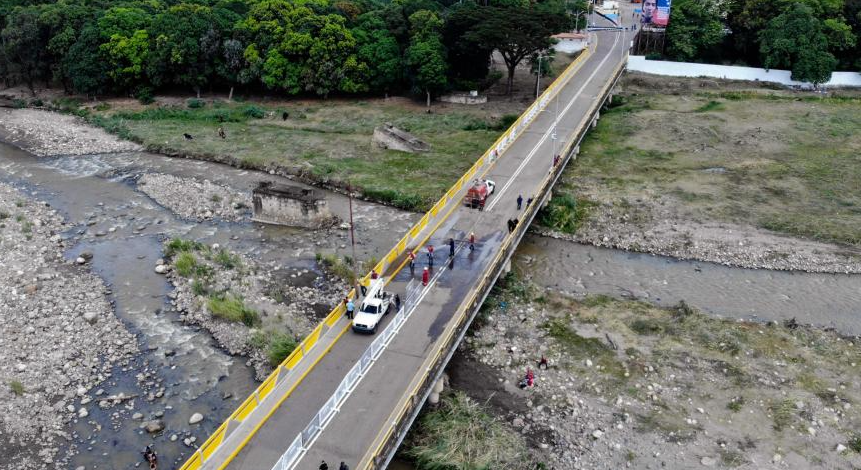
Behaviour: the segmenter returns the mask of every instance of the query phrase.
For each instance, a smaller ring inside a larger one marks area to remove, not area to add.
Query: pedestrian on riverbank
[[[450,257],[454,257],[455,253],[455,243],[454,239],[450,237],[448,242],[450,250]]]
[[[428,267],[425,267],[422,274],[422,282],[423,286],[427,286],[429,281],[429,271]]]
[[[470,232],[469,237],[469,247],[470,251],[474,251],[475,237],[475,236],[474,232]]]
[[[517,209],[518,211],[521,210],[523,199],[522,195],[519,194],[516,201],[517,205]]]
[[[354,315],[355,306],[352,300],[348,300],[346,306],[346,310],[348,319],[353,319]]]

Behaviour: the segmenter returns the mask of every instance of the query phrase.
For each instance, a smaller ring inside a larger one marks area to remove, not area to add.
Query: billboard
[[[668,23],[670,14],[671,0],[644,0],[642,11],[642,16],[641,21],[644,26],[651,26],[661,28],[666,27]]]

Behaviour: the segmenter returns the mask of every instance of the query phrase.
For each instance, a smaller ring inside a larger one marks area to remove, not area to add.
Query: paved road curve
[[[626,32],[599,32],[593,40],[593,52],[559,94],[505,152],[486,176],[497,183],[497,188],[483,213],[463,207],[456,209],[434,232],[429,242],[436,247],[436,264],[432,273],[432,282],[409,319],[326,427],[295,468],[316,469],[322,459],[333,469],[343,460],[353,469],[363,468],[388,421],[400,398],[408,391],[411,382],[470,289],[478,283],[507,234],[506,220],[519,217],[515,201],[520,194],[525,201],[535,193],[552,166],[554,153],[587,116],[588,111],[627,50],[630,39]],[[355,361],[366,349],[372,338],[347,332],[320,361],[233,460],[227,468],[241,470],[268,470],[275,464],[294,438],[308,423],[333,392]],[[459,243],[454,257],[449,259],[446,241],[451,237],[462,242],[472,230],[477,236],[476,250],[472,253],[464,243]],[[388,287],[405,298],[404,290],[412,275],[409,269],[403,269]],[[414,276],[419,278],[426,259],[421,256]],[[559,140],[552,139],[554,121]]]

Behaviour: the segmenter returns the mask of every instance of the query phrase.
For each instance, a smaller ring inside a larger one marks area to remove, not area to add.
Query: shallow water
[[[516,261],[519,266],[528,266],[527,272],[538,284],[578,295],[599,294],[646,300],[665,306],[673,305],[682,300],[710,314],[724,317],[764,321],[796,318],[798,322],[833,328],[845,334],[861,335],[861,275],[802,273],[746,269],[692,261],[682,261],[671,258],[595,247],[549,238],[530,236],[520,245]]]
[[[78,454],[72,458],[68,468],[107,469],[132,468],[143,461],[140,452],[146,444],[155,444],[161,462],[170,466],[181,462],[194,450],[181,443],[185,437],[195,436],[199,445],[256,386],[251,368],[245,366],[245,358],[233,358],[219,349],[207,332],[184,325],[169,303],[171,287],[164,277],[153,272],[156,260],[162,257],[162,239],[177,236],[228,247],[264,262],[274,262],[279,268],[318,270],[313,256],[319,251],[347,251],[345,230],[324,238],[321,232],[243,222],[208,221],[201,223],[180,219],[136,189],[136,179],[145,172],[165,172],[176,176],[200,178],[248,191],[262,180],[286,180],[263,173],[241,170],[219,164],[171,158],[145,153],[123,153],[67,157],[37,158],[11,146],[0,144],[0,178],[47,202],[75,226],[63,235],[74,243],[65,255],[72,260],[83,251],[93,252],[92,269],[109,285],[116,315],[137,336],[142,353],[126,368],[115,367],[111,377],[98,387],[105,391],[86,406],[90,417],[71,425]],[[390,247],[417,217],[413,214],[354,200],[358,255],[366,258]],[[153,438],[141,429],[132,414],[143,413],[144,421],[162,413],[166,430]],[[331,211],[342,217],[347,217],[347,197],[327,192]],[[107,409],[98,407],[99,398],[122,393],[139,397]],[[197,411],[206,417],[200,425],[188,426],[188,418]],[[163,396],[151,402],[143,398],[162,390]],[[174,443],[169,440],[174,433],[178,438]]]

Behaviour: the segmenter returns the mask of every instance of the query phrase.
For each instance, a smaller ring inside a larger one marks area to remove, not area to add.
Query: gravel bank
[[[0,109],[0,139],[15,145],[39,156],[70,155],[80,155],[142,150],[138,144],[118,138],[101,129],[91,126],[78,117],[47,111],[32,109]]]
[[[157,202],[183,218],[189,219],[206,220],[216,218],[233,221],[241,220],[248,215],[251,204],[250,194],[243,192],[205,180],[201,182],[193,179],[158,173],[150,173],[142,175],[138,182],[138,188]]]
[[[675,202],[663,199],[657,203],[626,200],[615,203],[604,203],[590,211],[585,223],[573,235],[536,227],[532,230],[541,235],[604,247],[667,256],[679,259],[702,261],[743,268],[828,273],[861,273],[861,250],[854,248],[784,236],[754,227],[698,220],[693,215],[680,215]]]
[[[0,403],[3,418],[0,422],[0,451],[4,456],[4,469],[27,469],[45,468],[57,459],[58,448],[67,445],[66,422],[87,418],[90,389],[109,377],[113,366],[127,363],[137,351],[136,340],[115,317],[105,294],[107,290],[100,279],[82,267],[63,260],[65,244],[58,234],[67,228],[55,210],[0,182],[0,257],[4,265],[0,277]]]
[[[857,372],[861,357],[858,338],[844,338],[834,333],[801,326],[791,329],[780,325],[741,323],[712,319],[684,308],[663,310],[640,303],[594,298],[580,303],[546,292],[543,304],[516,300],[492,312],[482,327],[466,340],[466,351],[450,369],[453,387],[466,390],[477,400],[486,400],[530,442],[535,460],[547,462],[547,469],[642,468],[855,468],[861,463],[861,455],[850,449],[858,438],[857,424],[861,418],[855,404],[861,393]],[[535,386],[524,390],[516,386],[529,366],[535,371]],[[542,354],[549,361],[547,370],[537,367]]]
[[[269,342],[273,335],[286,335],[299,341],[314,329],[322,318],[330,312],[333,305],[347,288],[340,282],[333,282],[306,269],[283,267],[275,263],[260,263],[245,256],[227,251],[216,245],[209,247],[198,245],[187,251],[195,258],[194,274],[182,276],[176,266],[180,251],[174,255],[167,266],[167,276],[176,289],[169,295],[184,321],[190,324],[200,325],[211,333],[219,345],[231,354],[247,356],[259,379],[265,378],[272,369],[268,354]],[[210,299],[220,296],[241,299],[243,304],[259,314],[259,322],[250,327],[241,322],[229,321],[214,316],[210,310]]]

